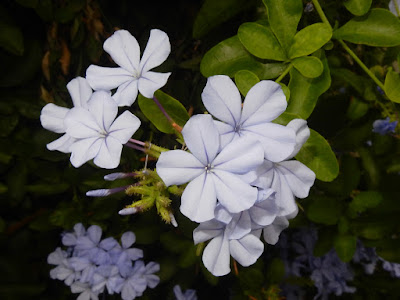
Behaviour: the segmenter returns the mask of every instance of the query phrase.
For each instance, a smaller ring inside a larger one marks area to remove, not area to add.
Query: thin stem
[[[367,67],[358,57],[345,43],[343,40],[338,40],[339,42],[343,47],[349,54],[359,65],[371,78],[384,92],[385,90],[385,88],[383,84]]]
[[[313,3],[316,10],[320,17],[322,21],[332,29],[332,27],[329,22],[318,1],[319,0],[312,0]]]
[[[133,139],[129,139],[129,143],[130,142],[143,146],[147,145],[145,144],[147,143],[137,140]]]
[[[289,64],[287,68],[284,71],[275,81],[277,83],[279,83],[289,72],[293,66],[292,64]]]
[[[164,148],[153,144],[149,142],[146,142],[145,145],[147,148],[161,153],[162,152],[168,151],[169,149]]]
[[[137,145],[133,144],[132,144],[128,142],[128,143],[125,144],[125,146],[127,146],[133,149],[138,150],[144,152],[145,152],[146,149]]]
[[[160,110],[168,120],[170,123],[174,123],[173,119],[170,117],[161,104],[155,96],[153,96],[153,99],[156,104]]]

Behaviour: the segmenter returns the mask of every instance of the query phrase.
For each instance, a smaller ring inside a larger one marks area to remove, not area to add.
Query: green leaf
[[[209,50],[204,56],[200,65],[200,70],[203,76],[207,77],[215,75],[227,75],[230,77],[234,77],[235,73],[241,70],[247,70],[253,72],[261,79],[270,79],[275,78],[281,74],[285,69],[285,65],[280,63],[262,63],[255,59],[243,46],[237,36],[235,36],[221,42]]]
[[[363,15],[368,12],[372,3],[372,0],[348,0],[344,1],[344,3],[345,7],[354,15],[359,16]]]
[[[140,108],[143,113],[156,127],[159,131],[170,134],[176,132],[172,125],[167,119],[156,104],[153,99],[146,98],[140,94],[138,98],[138,103]],[[179,126],[183,127],[186,121],[190,118],[185,108],[179,101],[168,95],[160,90],[157,90],[154,95],[158,100],[168,114]]]
[[[304,76],[310,78],[314,78],[318,77],[322,74],[324,67],[321,61],[321,60],[314,56],[302,56],[304,57],[295,58],[292,62],[292,63],[297,70]]]
[[[355,97],[351,97],[349,106],[346,113],[347,117],[351,120],[355,120],[360,118],[364,116],[368,111],[369,109],[369,105]]]
[[[284,61],[287,59],[282,48],[273,33],[269,26],[265,26],[257,23],[245,23],[240,26],[238,30],[238,37],[241,42],[246,49],[252,54],[260,58],[264,59],[268,59],[280,61]]]
[[[331,75],[335,77],[339,80],[344,81],[353,87],[361,96],[364,94],[365,86],[365,81],[363,77],[356,74],[345,68],[331,68],[330,71]]]
[[[268,16],[270,25],[272,30],[280,43],[284,49],[288,50],[291,43],[297,31],[297,27],[302,15],[303,9],[303,4],[301,0],[263,0],[263,2],[266,6],[268,11]]]
[[[224,22],[228,20],[252,5],[255,2],[251,0],[221,0],[217,1],[213,0],[205,0],[194,22],[192,35],[194,39],[199,39],[203,37],[211,30]]]
[[[300,119],[300,116],[299,116],[295,114],[284,112],[279,117],[274,120],[273,119],[273,124],[274,123],[286,126],[291,120],[296,119]]]
[[[284,83],[279,82],[279,84],[281,87],[284,94],[286,98],[287,103],[290,99],[290,90],[287,85],[283,84]]]
[[[323,73],[318,77],[313,79],[304,77],[300,72],[293,68],[291,69],[290,74],[289,88],[290,90],[290,100],[286,112],[297,114],[303,119],[307,119],[311,114],[315,106],[319,96],[327,90],[331,84],[331,80],[329,68],[327,61],[322,51],[321,54],[316,56],[322,61],[324,68]]]
[[[294,58],[303,56],[308,55],[316,51],[321,48],[331,39],[332,35],[332,29],[327,25],[323,23],[316,23],[306,27],[301,30],[294,36],[293,41],[289,50],[289,57]]]
[[[384,85],[385,91],[386,94],[391,101],[398,103],[400,103],[400,78],[399,74],[394,71],[390,68],[386,76]]]
[[[20,56],[23,55],[24,51],[24,45],[23,36],[19,28],[13,25],[9,24],[1,24],[0,22],[0,47],[12,54]]]
[[[361,213],[370,208],[374,208],[375,207],[381,203],[383,199],[383,197],[381,193],[376,191],[365,191],[361,192],[355,197],[354,198],[349,205],[349,209],[351,214],[356,217],[357,213]]]
[[[256,84],[260,81],[256,74],[246,70],[241,70],[235,74],[235,81],[236,85],[243,96],[245,97],[250,89]]]
[[[356,250],[357,238],[356,236],[345,234],[347,235],[338,235],[334,240],[334,245],[336,252],[341,260],[344,262],[348,262],[352,259],[354,254]]]
[[[333,225],[337,223],[341,215],[342,207],[341,202],[336,198],[330,198],[325,196],[321,196],[316,199],[313,199],[313,202],[307,207],[306,212],[307,217],[313,222],[328,225]]]
[[[361,17],[356,17],[352,19],[333,33],[333,38],[345,40],[353,43],[379,47],[391,47],[400,45],[400,22],[397,17],[393,15],[390,11],[386,9],[374,8],[367,14]]]
[[[374,157],[369,149],[364,148],[360,148],[356,151],[359,153],[363,167],[366,172],[367,181],[369,188],[374,189],[378,187],[380,180],[381,175],[380,174],[380,169],[376,162]]]
[[[309,138],[296,156],[296,159],[304,164],[308,167],[315,172],[317,179],[328,182],[334,180],[337,176],[339,172],[339,166],[336,157],[331,148],[328,142],[318,133],[310,128],[311,133]]]

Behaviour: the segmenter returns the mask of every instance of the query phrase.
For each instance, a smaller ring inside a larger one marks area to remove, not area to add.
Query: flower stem
[[[384,92],[385,90],[385,88],[383,84],[367,67],[358,57],[346,44],[343,40],[338,40],[339,42],[343,47],[349,54],[359,65],[371,78]]]
[[[277,83],[279,83],[289,72],[293,66],[294,65],[290,63],[286,69],[284,71],[275,81]]]
[[[164,148],[153,144],[149,142],[146,142],[145,145],[147,148],[161,153],[162,152],[169,151],[169,149]]]
[[[312,0],[313,3],[316,10],[320,17],[322,21],[332,29],[332,27],[329,22],[318,1],[319,0]]]
[[[400,10],[399,5],[397,1],[398,0],[393,0],[394,2],[394,4],[398,17],[400,17]]]
[[[153,96],[153,99],[156,104],[160,110],[171,124],[173,128],[177,130],[180,133],[182,131],[182,127],[177,124],[168,114],[164,108],[155,96]]]
[[[137,140],[133,139],[129,139],[129,142],[131,142],[135,144],[142,145],[140,146],[145,146],[146,144],[147,143]]]

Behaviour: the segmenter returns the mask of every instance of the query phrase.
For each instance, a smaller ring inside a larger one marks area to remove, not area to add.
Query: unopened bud
[[[134,176],[136,174],[134,173],[125,173],[120,172],[116,173],[112,173],[104,176],[104,180],[109,181],[113,181],[117,179],[120,179]]]
[[[119,211],[118,213],[121,215],[129,215],[134,214],[139,211],[137,210],[139,209],[132,207],[128,207],[126,208],[125,208]]]
[[[170,212],[169,214],[171,222],[171,223],[174,227],[178,227],[178,224],[173,214]]]
[[[86,196],[93,197],[103,197],[108,196],[115,193],[120,192],[125,190],[126,186],[122,187],[119,187],[111,189],[105,189],[91,190],[87,192],[86,191]]]

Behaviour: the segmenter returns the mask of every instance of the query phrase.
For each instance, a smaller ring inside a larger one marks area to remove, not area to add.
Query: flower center
[[[240,133],[242,129],[241,124],[236,124],[235,129],[234,127],[234,131],[240,135]]]
[[[136,70],[135,69],[132,75],[133,77],[137,79],[138,78],[141,76],[140,72]]]
[[[211,173],[214,167],[215,166],[210,165],[212,164],[207,164],[209,165],[205,166],[205,170],[207,173]]]

